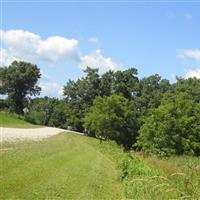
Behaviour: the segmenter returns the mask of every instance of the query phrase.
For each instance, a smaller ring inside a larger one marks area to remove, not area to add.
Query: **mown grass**
[[[14,128],[12,127],[19,128],[34,128],[41,127],[43,126],[35,125],[34,125],[30,123],[23,120],[23,118],[15,114],[4,111],[0,111],[0,127],[9,127]]]
[[[1,175],[0,182],[0,199],[91,199],[119,199],[158,200],[180,199],[195,200],[200,199],[200,158],[186,156],[166,158],[160,158],[152,156],[147,156],[133,152],[126,153],[113,142],[104,142],[100,143],[97,139],[68,133],[63,133],[38,142],[3,143],[1,151],[1,166],[0,171]]]
[[[39,142],[31,142],[3,143],[1,154],[1,166],[0,170],[1,174],[0,189],[0,199],[88,199],[122,199],[122,190],[120,182],[117,178],[117,174],[113,160],[109,156],[101,151],[101,146],[98,140],[88,137],[67,133],[63,133]]]

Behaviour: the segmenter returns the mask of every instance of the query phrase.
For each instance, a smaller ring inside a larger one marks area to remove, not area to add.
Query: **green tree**
[[[31,100],[30,104],[29,105],[29,110],[28,114],[25,115],[26,120],[33,123],[43,125],[49,125],[49,121],[53,113],[54,109],[54,108],[59,102],[57,99],[48,97],[46,96],[47,97],[38,98]]]
[[[86,76],[82,78],[77,80],[76,82],[74,81],[69,80],[64,88],[64,93],[67,104],[70,108],[69,110],[67,123],[71,126],[75,126],[79,131],[83,131],[83,119],[85,115],[89,110],[89,109],[92,105],[95,98],[95,97],[99,95],[100,87],[100,80],[98,72],[98,69],[94,69],[87,67],[87,69],[83,71],[86,73]]]
[[[114,94],[114,95],[107,97],[97,97],[94,102],[94,104],[91,108],[90,112],[88,112],[84,120],[84,127],[89,131],[94,132],[96,137],[102,139],[106,139],[115,140],[118,144],[122,144],[125,149],[129,149],[132,145],[137,135],[137,128],[136,111],[133,109],[136,107],[125,98],[123,96]]]
[[[192,96],[186,93],[179,93],[175,95],[170,93],[164,95],[164,97],[159,107],[153,109],[149,112],[148,116],[144,118],[144,123],[141,127],[139,131],[140,134],[138,138],[137,145],[139,148],[147,152],[162,154],[189,154],[198,155],[200,154],[199,117],[199,104],[195,103]]]
[[[141,113],[141,115],[145,115],[149,108],[157,108],[160,104],[161,100],[163,96],[166,92],[170,91],[171,87],[171,86],[168,80],[160,78],[162,77],[157,74],[144,78],[139,81],[137,97],[137,106]]]
[[[55,106],[53,108],[53,112],[52,112],[49,120],[48,125],[51,126],[63,128],[67,128],[66,121],[67,123],[67,114],[68,112],[66,102],[63,100],[59,100]]]
[[[137,73],[137,69],[133,68],[131,68],[123,71],[118,71],[114,73],[114,79],[113,88],[113,93],[118,94],[120,94],[124,96],[125,98],[130,99],[137,94],[134,93],[137,91],[138,82],[138,78],[136,77]]]
[[[8,98],[7,98],[9,106],[12,110],[19,114],[23,114],[23,109],[27,104],[27,100],[28,102],[27,96],[34,96],[39,94],[41,89],[37,84],[37,82],[41,75],[40,72],[39,68],[37,66],[30,63],[19,61],[14,61],[10,66],[6,67],[0,68],[0,79],[1,83],[0,88],[0,94],[7,95],[8,95]]]
[[[191,95],[195,101],[196,102],[200,102],[200,79],[194,78],[182,79],[184,78],[178,77],[177,76],[177,81],[174,85],[173,83],[173,91],[174,93],[185,92]]]
[[[101,76],[100,81],[100,90],[99,95],[104,96],[109,96],[114,93],[114,79],[115,81],[114,74],[116,74],[112,71],[109,71],[107,72]]]

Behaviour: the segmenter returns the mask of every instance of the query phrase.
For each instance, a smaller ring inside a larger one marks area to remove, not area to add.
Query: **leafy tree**
[[[58,101],[56,105],[53,108],[53,113],[52,111],[51,116],[49,120],[48,125],[51,126],[63,128],[67,128],[67,123],[66,125],[67,119],[67,114],[68,112],[66,102],[63,100],[59,100],[61,101]]]
[[[177,81],[173,86],[174,93],[185,92],[191,95],[195,101],[196,102],[200,102],[200,79],[194,78],[182,79],[184,78],[178,77],[177,76]]]
[[[166,92],[170,91],[171,87],[171,86],[168,80],[160,78],[162,77],[157,74],[156,74],[148,77],[146,77],[140,80],[139,83],[137,97],[137,106],[141,113],[141,115],[145,115],[149,108],[157,108],[160,104],[161,100],[163,96]]]
[[[90,112],[86,116],[84,120],[84,127],[89,131],[94,132],[97,138],[101,138],[115,140],[118,144],[122,144],[125,149],[129,149],[132,145],[136,137],[137,133],[137,127],[136,112],[133,104],[129,104],[128,100],[122,96],[116,94],[108,97],[97,97],[94,102],[94,104],[91,108]]]
[[[27,96],[34,96],[39,94],[41,89],[37,84],[37,82],[41,75],[40,72],[39,68],[37,66],[30,63],[19,61],[14,61],[10,66],[6,67],[0,68],[0,79],[1,83],[0,88],[0,94],[7,95],[8,95],[8,103],[10,108],[14,111],[19,114],[23,114],[23,109],[27,104],[27,100],[28,102]]]
[[[129,99],[133,96],[136,94],[134,94],[137,88],[138,84],[138,78],[136,77],[137,73],[137,69],[133,68],[131,68],[123,71],[118,71],[114,73],[114,80],[113,89],[113,93],[120,94],[122,94],[125,98]]]
[[[107,72],[101,76],[100,81],[100,90],[99,95],[102,96],[109,96],[114,93],[114,80],[115,80],[114,76],[114,72],[113,71],[109,71]]]
[[[139,148],[147,152],[162,154],[187,154],[200,155],[200,142],[199,130],[200,126],[199,121],[199,104],[195,104],[192,96],[186,93],[179,93],[175,95],[171,94],[166,94],[163,99],[161,105],[157,108],[155,108],[150,111],[148,116],[144,118],[144,123],[141,127],[139,131],[140,134],[138,138],[137,145]]]
[[[64,88],[64,92],[65,98],[67,103],[70,108],[68,115],[68,122],[67,120],[68,125],[75,126],[79,131],[83,131],[83,119],[85,115],[89,110],[90,106],[92,105],[95,98],[99,93],[100,81],[98,73],[98,69],[94,69],[87,67],[88,68],[84,71],[87,75],[81,79],[79,79],[75,82],[70,80],[69,81]]]
[[[58,100],[54,98],[46,97],[42,97],[44,98],[38,98],[31,100],[31,102],[29,105],[29,110],[28,114],[25,115],[26,120],[33,123],[43,125],[48,125],[51,117],[54,110],[54,107],[58,104]]]

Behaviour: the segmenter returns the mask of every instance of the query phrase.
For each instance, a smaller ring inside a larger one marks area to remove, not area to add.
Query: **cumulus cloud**
[[[58,97],[58,98],[62,96],[62,89],[63,87],[57,83],[55,82],[42,82],[38,85],[41,87],[41,94],[39,95],[44,96]]]
[[[177,51],[177,56],[183,58],[191,58],[197,61],[198,62],[200,62],[200,50],[198,49],[182,49]]]
[[[37,62],[38,60],[42,61],[55,62],[62,60],[68,59],[69,60],[74,60],[78,58],[79,51],[78,48],[78,41],[74,39],[68,39],[63,37],[57,36],[48,37],[48,38],[44,40],[38,35],[27,31],[21,30],[11,30],[5,31],[1,30],[1,41],[5,47],[2,51],[6,52],[6,56],[3,56],[4,61],[1,63],[10,63],[8,62],[14,58],[15,58],[19,60],[23,60],[33,62]]]
[[[196,78],[200,79],[200,68],[193,70],[188,70],[186,74],[186,78],[192,78],[196,77]]]
[[[41,40],[37,48],[37,50],[36,52],[39,57],[48,61],[56,62],[60,60],[67,59],[71,59],[73,60],[78,58],[78,41],[74,39],[68,39],[58,36],[52,36],[54,37],[50,37],[43,41]]]
[[[46,62],[51,65],[56,65],[57,62],[67,62],[71,61],[75,63],[83,69],[88,66],[98,68],[100,69],[100,72],[104,72],[108,70],[115,70],[120,66],[109,57],[104,57],[99,49],[91,53],[83,55],[80,51],[79,44],[78,40],[74,39],[70,39],[58,36],[52,36],[45,39],[42,39],[40,35],[28,31],[20,30],[9,30],[5,31],[1,30],[1,35],[0,39],[4,47],[1,49],[0,66],[9,65],[12,61],[17,60],[22,60],[35,63],[37,64],[42,61]],[[99,39],[92,37],[88,40],[93,43],[97,43]]]
[[[17,60],[17,58],[13,57],[15,56],[10,55],[6,49],[0,49],[0,67],[2,67],[7,66],[15,60]]]
[[[115,70],[119,68],[119,65],[113,61],[110,57],[107,57],[107,58],[102,55],[100,49],[98,49],[90,54],[82,56],[81,58],[80,67],[83,69],[85,69],[87,66],[95,68],[99,68],[100,72],[101,73],[102,73],[109,70]]]
[[[200,63],[200,50],[198,49],[182,49],[177,51],[177,56],[181,58],[189,58],[194,60],[198,63]],[[186,72],[185,78],[194,78],[192,77],[200,78],[200,68],[198,67],[195,69],[187,69]]]

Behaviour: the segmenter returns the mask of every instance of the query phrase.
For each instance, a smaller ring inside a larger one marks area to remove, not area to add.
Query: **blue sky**
[[[14,59],[29,61],[38,65],[41,69],[43,75],[40,84],[43,90],[41,95],[60,96],[61,92],[61,87],[70,79],[77,79],[83,75],[82,71],[87,65],[100,68],[100,72],[102,73],[110,69],[116,70],[131,67],[136,67],[139,73],[139,77],[142,77],[157,73],[173,82],[175,75],[187,78],[195,76],[200,78],[200,2],[179,2],[173,3],[169,1],[151,2],[81,2],[45,2],[3,1],[2,5],[1,26],[1,65],[7,65]]]

